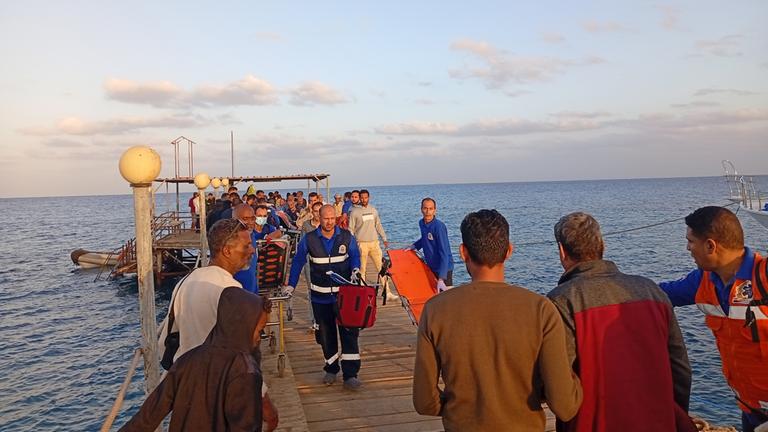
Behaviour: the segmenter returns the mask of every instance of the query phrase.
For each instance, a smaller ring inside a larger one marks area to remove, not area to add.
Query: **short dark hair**
[[[370,196],[370,194],[368,190],[366,189],[361,189],[359,192],[360,195],[365,194]]]
[[[354,189],[356,190],[352,190],[350,193],[350,194],[357,193],[359,194],[360,192],[360,190]]]
[[[738,218],[734,213],[724,207],[714,206],[706,206],[696,210],[685,218],[685,222],[695,236],[704,239],[712,239],[728,249],[740,249],[744,247],[744,236],[742,227]]]
[[[348,191],[344,193],[344,198],[346,199],[351,197],[351,192]]]
[[[491,267],[504,262],[510,245],[509,234],[509,226],[507,220],[496,210],[483,209],[466,215],[461,224],[462,242],[472,261],[478,264]]]
[[[222,219],[213,224],[207,235],[210,252],[212,257],[216,256],[223,248],[230,241],[239,234],[240,231],[246,231],[250,229],[236,218],[231,219]]]
[[[315,192],[310,192],[308,195],[308,197],[315,197],[319,195]]]
[[[565,252],[573,259],[579,262],[602,259],[604,251],[604,244],[599,224],[593,216],[583,212],[574,212],[560,218],[554,227],[554,235],[557,242],[562,245]]]
[[[254,210],[264,209],[265,210],[268,212],[269,212],[269,207],[265,205],[261,204],[255,206]]]
[[[426,197],[421,200],[421,206],[423,207],[425,202],[427,201],[431,201],[435,207],[437,207],[436,202],[433,198],[429,197]]]
[[[325,205],[321,202],[319,201],[317,201],[311,205],[310,209],[314,211],[314,208],[317,206],[323,207],[321,206]]]

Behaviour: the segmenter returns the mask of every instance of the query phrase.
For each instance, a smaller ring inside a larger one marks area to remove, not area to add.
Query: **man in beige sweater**
[[[461,225],[462,241],[459,251],[473,282],[436,295],[425,304],[419,324],[413,388],[413,403],[417,412],[424,415],[442,416],[445,431],[544,431],[545,415],[541,404],[545,401],[557,417],[565,421],[575,416],[582,401],[582,390],[578,378],[572,372],[566,349],[564,327],[556,309],[545,297],[504,282],[504,263],[513,252],[509,239],[509,227],[505,218],[495,210],[480,210],[465,217]],[[438,385],[442,376],[443,386]]]

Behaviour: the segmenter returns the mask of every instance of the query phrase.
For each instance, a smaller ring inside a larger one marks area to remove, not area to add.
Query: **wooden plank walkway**
[[[332,386],[326,386],[321,382],[323,374],[322,367],[324,361],[321,350],[310,330],[306,284],[302,278],[293,299],[293,321],[287,323],[286,336],[288,366],[283,379],[276,376],[277,355],[268,354],[269,350],[265,347],[262,365],[267,382],[281,416],[279,431],[402,431],[443,431],[441,418],[417,415],[412,404],[412,384],[416,337],[416,327],[412,325],[399,300],[389,300],[386,306],[379,305],[376,326],[361,332],[360,341],[362,365],[359,377],[364,384],[361,390],[353,392],[343,390],[340,380]],[[547,409],[547,431],[554,431],[554,418]],[[375,280],[375,275],[369,273],[368,280]],[[302,410],[297,409],[296,403],[301,403]]]

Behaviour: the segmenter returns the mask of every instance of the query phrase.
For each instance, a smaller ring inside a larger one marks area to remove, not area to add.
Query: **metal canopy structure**
[[[289,180],[306,180],[318,182],[325,180],[331,175],[323,172],[319,174],[300,174],[281,176],[221,176],[218,178],[228,178],[230,182],[279,182]],[[181,184],[179,183],[194,184],[194,177],[177,177],[173,178],[159,178],[155,180],[157,182],[174,183]]]

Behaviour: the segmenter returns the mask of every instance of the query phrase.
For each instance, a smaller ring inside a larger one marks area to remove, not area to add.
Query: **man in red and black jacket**
[[[598,222],[587,213],[572,213],[561,218],[554,228],[561,263],[565,271],[554,289],[548,295],[559,311],[565,324],[567,348],[575,372],[580,376],[584,397],[578,416],[566,423],[558,423],[558,430],[573,431],[657,431],[696,430],[687,415],[691,382],[691,371],[684,342],[669,300],[663,291],[650,279],[621,273],[613,262],[602,259],[604,246]]]

